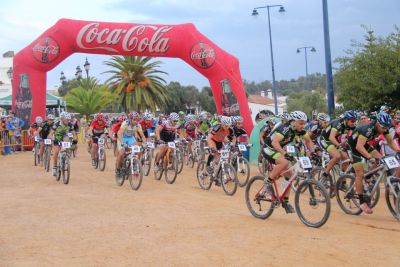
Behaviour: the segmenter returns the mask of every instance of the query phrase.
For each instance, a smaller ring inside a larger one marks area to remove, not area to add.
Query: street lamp
[[[90,68],[90,64],[87,59],[87,58],[86,56],[86,60],[84,64],[84,68],[86,72],[87,78],[88,80],[88,75]]]
[[[80,81],[82,77],[82,71],[79,65],[76,67],[76,71],[75,76],[79,83],[80,83]]]
[[[258,16],[259,14],[257,10],[263,8],[267,8],[268,18],[269,37],[270,43],[271,62],[272,70],[272,77],[273,83],[272,88],[274,96],[274,99],[275,113],[277,116],[278,112],[277,96],[276,89],[275,75],[274,62],[273,55],[272,38],[270,20],[270,8],[277,7],[279,7],[279,13],[283,14],[285,12],[285,8],[281,5],[266,5],[268,6],[257,7],[253,9],[252,16]]]
[[[305,58],[306,74],[304,86],[306,91],[308,88],[308,68],[307,53],[307,49],[310,49],[311,52],[316,52],[316,49],[314,47],[308,46],[307,47],[303,47],[297,48],[297,53],[300,53],[301,51],[301,49],[303,49],[305,54]]]
[[[62,70],[60,80],[62,84],[63,85],[64,85],[66,80],[66,76],[65,76],[63,71]]]
[[[329,24],[328,15],[328,7],[327,0],[322,0],[323,12],[323,22],[324,36],[325,56],[326,78],[327,95],[328,109],[328,113],[332,118],[335,107],[334,100],[333,80],[332,73],[331,53],[330,46]]]
[[[12,82],[13,74],[13,69],[14,68],[10,67],[7,72],[8,79],[9,78]]]

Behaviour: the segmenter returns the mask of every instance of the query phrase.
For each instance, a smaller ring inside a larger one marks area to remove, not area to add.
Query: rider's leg
[[[53,151],[53,166],[52,175],[54,176],[56,175],[57,167],[57,160],[60,149],[60,146],[58,144],[54,144]]]
[[[339,151],[333,145],[327,149],[328,152],[331,157],[331,159],[326,167],[324,171],[325,174],[329,174],[330,171],[341,158],[341,155]]]

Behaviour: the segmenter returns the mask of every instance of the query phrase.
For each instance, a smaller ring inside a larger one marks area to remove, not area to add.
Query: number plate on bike
[[[103,138],[99,138],[101,139],[98,139],[98,144],[100,145],[104,145],[105,141]]]
[[[51,139],[45,139],[44,142],[46,145],[51,145]]]
[[[71,147],[71,143],[69,142],[62,142],[62,148],[67,149]]]
[[[291,145],[290,145],[286,147],[288,153],[295,153],[295,147]]]
[[[155,135],[155,133],[150,133],[149,135],[150,137],[154,137]]]
[[[152,142],[147,142],[147,146],[150,148],[154,149],[155,147],[154,143]]]
[[[68,133],[68,137],[71,138],[73,137],[73,134],[72,133]]]
[[[200,140],[195,140],[197,141],[194,141],[195,146],[199,147],[200,145]]]
[[[171,148],[175,149],[175,147],[176,147],[174,142],[168,142],[168,146]]]
[[[309,158],[307,157],[299,157],[299,160],[302,168],[304,169],[308,169],[312,168],[312,164]]]
[[[36,135],[34,138],[35,142],[38,142],[39,140],[39,139]]]
[[[220,152],[221,156],[222,159],[226,159],[229,158],[229,150],[223,150]]]
[[[241,144],[239,145],[238,146],[239,150],[242,151],[247,151],[247,149],[245,145]]]
[[[393,156],[389,157],[386,157],[384,160],[389,169],[397,168],[400,167],[400,165],[396,158]]]
[[[135,146],[137,145],[131,147],[131,148],[134,153],[139,153],[140,151],[140,146]]]

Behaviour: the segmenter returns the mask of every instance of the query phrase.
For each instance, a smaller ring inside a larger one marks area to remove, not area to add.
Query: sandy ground
[[[145,178],[139,191],[133,191],[127,182],[122,187],[116,186],[113,174],[114,158],[108,150],[109,159],[105,172],[99,172],[90,166],[88,153],[81,149],[77,158],[73,160],[70,184],[66,185],[58,182],[41,168],[33,166],[32,152],[24,152],[0,158],[0,266],[279,266],[400,266],[399,246],[400,242],[400,223],[390,215],[383,198],[379,202],[372,215],[349,216],[344,214],[333,199],[331,216],[326,225],[319,229],[308,228],[301,223],[296,214],[286,215],[282,209],[278,209],[266,221],[255,219],[247,210],[244,199],[244,191],[241,187],[233,197],[226,196],[220,187],[212,187],[210,191],[203,191],[198,186],[194,170],[185,168],[173,185],[166,184],[165,180],[157,181],[151,176]]]

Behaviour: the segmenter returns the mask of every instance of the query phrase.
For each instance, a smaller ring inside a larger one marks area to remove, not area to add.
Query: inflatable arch
[[[228,115],[241,115],[244,119],[244,128],[250,133],[253,126],[237,59],[220,48],[198,31],[193,24],[167,25],[117,23],[60,19],[55,25],[46,31],[28,46],[15,55],[13,65],[13,110],[21,117],[31,122],[36,116],[45,116],[46,77],[47,71],[51,70],[66,58],[76,52],[99,54],[161,57],[171,57],[180,58],[190,65],[209,80],[218,113]]]

